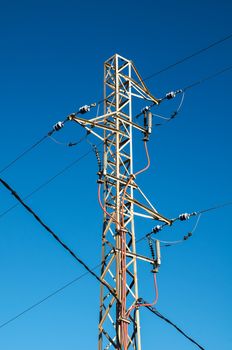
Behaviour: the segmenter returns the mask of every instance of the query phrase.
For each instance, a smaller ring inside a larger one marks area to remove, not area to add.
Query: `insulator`
[[[150,133],[151,135],[152,129],[152,113],[149,109],[149,107],[145,107],[143,110],[144,118],[144,127],[149,135]]]
[[[150,236],[146,237],[148,238],[148,242],[151,253],[152,259],[155,260],[155,254],[153,246],[153,244],[152,240]]]
[[[84,114],[88,112],[89,112],[91,107],[89,105],[85,105],[79,108],[79,112],[80,114]]]
[[[152,113],[153,112],[149,111],[147,113],[147,128],[149,135],[152,131]]]
[[[174,91],[172,91],[166,94],[166,99],[169,99],[167,100],[175,98],[176,94]]]
[[[103,172],[102,171],[102,166],[100,157],[99,152],[96,145],[93,145],[93,150],[95,154],[97,160],[99,173]]]
[[[152,233],[157,233],[162,230],[162,226],[160,225],[155,226],[152,230],[154,232]]]
[[[160,241],[158,240],[155,241],[156,247],[156,262],[159,267],[161,264],[161,256],[160,245]]]
[[[188,220],[190,216],[190,214],[186,213],[181,214],[179,216],[179,220],[182,221]]]
[[[150,110],[150,107],[149,106],[145,106],[141,111],[143,113]]]
[[[64,124],[62,121],[57,122],[53,127],[53,130],[58,131],[62,128],[63,128]]]

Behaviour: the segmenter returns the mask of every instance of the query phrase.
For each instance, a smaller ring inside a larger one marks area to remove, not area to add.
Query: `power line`
[[[200,216],[205,213],[211,211],[219,209],[227,206],[231,206],[232,205],[232,201],[230,201],[225,203],[217,205],[213,207],[212,207],[188,214],[187,213],[179,215],[179,216],[171,220],[173,225],[176,221],[184,221],[188,219],[193,216]],[[145,239],[153,234],[157,234],[159,232],[164,228],[168,226],[168,224],[164,223],[165,224],[155,226],[150,233],[147,234],[138,239],[136,242],[137,243]],[[174,244],[182,242],[182,240],[177,241],[173,242]],[[193,230],[195,230],[195,225]],[[197,223],[198,225],[198,220]]]
[[[209,45],[179,60],[174,63],[169,65],[145,78],[141,81],[144,82],[152,78],[188,60],[202,53],[223,42],[232,38],[232,34],[229,34],[229,35],[217,41],[216,41]],[[58,131],[53,128],[54,129],[49,132],[44,136],[20,154],[13,160],[0,170],[0,174],[2,173],[37,146],[54,133],[52,132]],[[232,66],[225,68],[218,72],[208,77],[202,79],[193,83],[190,85],[185,87],[184,90],[185,91],[210,79],[212,79],[217,76],[227,71],[232,69]],[[106,100],[104,99],[100,99],[97,103],[98,106]],[[63,123],[67,121],[70,120],[68,116],[64,121],[64,122],[59,122],[55,125],[58,125],[58,123]],[[87,107],[93,107],[97,104],[93,104],[89,106]],[[78,114],[80,110],[77,112],[73,114]]]
[[[144,79],[142,80],[144,81],[148,80],[166,71],[194,57],[212,48],[232,38],[232,33],[227,36],[221,39],[216,41],[205,47],[197,51],[196,51],[189,55],[179,60],[174,63],[167,66],[158,71],[157,71],[152,74],[148,76]]]
[[[85,262],[81,259],[63,242],[54,232],[50,227],[46,225],[34,211],[25,203],[17,193],[7,182],[0,178],[0,181],[5,188],[12,193],[12,194],[28,212],[33,215],[33,216],[36,220],[46,231],[50,233],[55,240],[76,260],[79,263],[93,276],[111,292],[117,300],[117,297],[111,287],[88,267]]]
[[[73,280],[67,283],[60,288],[49,294],[49,295],[35,303],[18,314],[14,316],[5,322],[1,324],[0,323],[0,328],[2,328],[14,321],[28,312],[32,310],[41,304],[67,288],[78,281],[82,278],[90,273],[89,271],[88,271]],[[232,202],[229,202],[224,204],[215,206],[210,208],[199,211],[199,215],[205,212],[218,209],[232,204]],[[94,270],[101,266],[101,264],[99,264],[94,267],[90,270]],[[145,238],[146,236],[136,241],[137,243]],[[159,242],[161,242],[169,244],[170,242],[162,241]],[[183,242],[180,240],[175,242],[178,243]],[[156,309],[157,313],[159,312]],[[172,243],[174,244],[174,242],[171,242]]]
[[[96,106],[95,102],[93,104],[81,106],[78,111],[67,116],[64,121],[60,121],[56,123],[50,131],[44,136],[24,151],[21,153],[14,159],[4,167],[0,170],[0,174],[7,170],[10,167],[20,159],[31,151],[48,138],[52,136],[54,132],[55,133],[63,128],[65,123],[69,121],[70,121],[70,116],[73,115],[84,114],[90,111],[91,109],[92,108]],[[78,141],[74,143],[69,143],[68,146],[72,146],[77,144],[81,142],[81,140]],[[54,141],[53,137],[51,139]]]
[[[92,149],[90,150],[79,157],[61,170],[53,176],[40,185],[27,195],[24,198],[23,196],[23,200],[25,200],[31,197],[36,193],[45,187],[54,180],[61,175],[78,163],[83,159],[89,155],[91,152],[92,154]],[[0,219],[10,212],[20,204],[18,203],[17,203],[13,205],[0,214]],[[98,144],[99,146],[102,142]]]
[[[192,338],[189,336],[175,324],[167,318],[160,313],[157,309],[151,306],[146,306],[147,309],[151,311],[151,312],[171,325],[179,332],[190,341],[196,345],[196,346],[202,350],[205,350],[205,348],[204,348]],[[141,302],[146,303],[146,302],[142,300]]]
[[[231,70],[232,69],[232,65],[227,67],[226,67],[219,71],[203,78],[197,81],[196,81],[189,85],[184,88],[183,87],[183,91],[186,91],[194,87],[214,78]]]
[[[16,315],[4,322],[5,323],[0,324],[0,329],[11,323],[35,308],[49,299],[56,295],[70,286],[77,282],[84,277],[89,274],[89,271],[86,271],[86,272],[69,282],[64,285],[58,289],[54,291],[47,296],[40,300]],[[97,268],[101,266],[101,264],[99,264],[97,265],[91,269],[93,271],[97,269]]]
[[[58,122],[54,125],[52,130],[51,130],[44,136],[20,154],[13,160],[0,170],[0,174],[2,173],[10,167],[20,159],[27,154],[32,150],[35,148],[49,137],[55,132],[60,130],[69,119],[67,118],[62,122]]]

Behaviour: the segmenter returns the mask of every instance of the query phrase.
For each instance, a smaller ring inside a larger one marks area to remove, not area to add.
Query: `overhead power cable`
[[[195,57],[224,42],[228,40],[232,39],[232,33],[228,35],[216,41],[215,41],[208,45],[194,52],[189,55],[182,58],[171,64],[170,64],[163,68],[142,79],[142,82],[144,82],[151,79],[160,74],[167,71],[172,68],[185,62],[186,61],[191,59]],[[105,101],[106,99],[102,98],[104,99],[98,99],[100,100],[96,103],[99,105]],[[225,68],[224,71],[228,70],[229,69]],[[216,77],[218,74],[214,76]],[[209,78],[212,79],[212,78],[213,77]]]
[[[12,193],[12,194],[28,212],[33,215],[33,216],[40,225],[48,232],[52,235],[52,236],[64,249],[94,277],[109,290],[112,295],[117,299],[117,297],[114,291],[111,287],[86,265],[86,263],[81,259],[63,242],[54,232],[50,227],[46,225],[34,211],[25,203],[17,193],[7,182],[0,178],[0,181],[5,188]]]
[[[151,311],[151,312],[171,325],[180,333],[186,338],[197,346],[199,349],[204,350],[206,349],[204,348],[192,338],[186,334],[183,330],[167,318],[160,313],[157,309],[151,306],[146,306],[147,309]],[[147,303],[143,300],[141,300],[142,303]]]
[[[60,121],[56,123],[50,131],[44,136],[28,148],[20,154],[13,160],[0,170],[0,174],[7,170],[9,168],[15,163],[28,153],[35,148],[45,140],[53,135],[53,133],[54,133],[62,129],[67,121],[70,121],[70,115],[66,117],[64,121]],[[85,105],[81,107],[80,107],[78,111],[74,113],[71,114],[73,115],[84,114],[90,111],[90,109],[96,106],[96,104],[94,103],[90,105]],[[69,146],[75,145],[71,143]]]
[[[23,200],[25,200],[31,197],[49,184],[58,177],[63,174],[86,157],[91,153],[92,153],[92,149],[90,150],[79,157],[61,170],[53,176],[40,185],[31,192],[24,197],[23,196]],[[19,206],[19,203],[16,203],[4,211],[5,212],[0,213],[0,219],[2,218],[10,212],[15,208]],[[98,146],[103,143],[101,142],[96,146]]]
[[[183,91],[186,91],[203,83],[214,78],[231,70],[232,69],[232,65],[229,66],[224,68],[217,72],[203,78],[194,82],[187,86],[183,88]]]
[[[175,111],[171,113],[170,117],[167,117],[159,114],[153,113],[153,116],[164,120],[164,122],[162,123],[155,123],[154,125],[158,127],[162,126],[169,122],[177,117],[177,115],[178,115],[183,103],[185,94],[186,91],[198,86],[207,81],[215,78],[219,76],[220,75],[224,74],[229,71],[232,70],[232,65],[231,65],[219,71],[208,76],[202,78],[188,85],[181,89],[177,90],[182,92],[182,96],[181,101],[178,107]],[[135,117],[137,118],[143,113],[141,112]],[[147,108],[151,108],[154,106],[152,103],[152,105]]]
[[[86,271],[86,272],[69,282],[64,285],[58,289],[57,289],[42,299],[35,303],[30,306],[24,310],[6,321],[1,324],[0,325],[0,329],[11,323],[35,308],[51,298],[64,290],[72,285],[77,282],[84,277],[89,274],[89,271]],[[90,269],[93,271],[97,269],[97,268],[101,266],[101,264],[99,264],[94,267]]]
[[[143,79],[143,81],[149,80],[150,79],[172,68],[178,65],[183,63],[188,60],[194,57],[199,55],[204,52],[226,41],[231,39],[232,37],[232,33],[227,36],[222,38],[222,39],[216,41],[207,46],[202,48],[203,49],[198,50],[187,56],[186,56],[179,60],[165,67],[160,70],[155,72]]]
[[[0,170],[0,174],[2,173],[10,167],[20,159],[27,154],[32,150],[35,148],[45,140],[49,137],[55,132],[61,129],[64,125],[69,119],[67,117],[63,122],[59,122],[55,124],[52,130],[51,130],[44,136],[28,148],[20,154],[13,160]]]
[[[231,201],[212,207],[208,208],[198,211],[194,212],[190,214],[186,213],[182,214],[175,218],[171,220],[172,222],[172,224],[178,221],[184,221],[188,219],[193,216],[200,216],[205,213],[211,211],[219,209],[227,206],[231,206],[232,205],[232,201]],[[155,226],[152,230],[152,231],[143,236],[136,241],[136,243],[137,243],[145,239],[153,234],[157,234],[158,233],[166,227],[169,226],[168,224],[164,223],[165,224]],[[178,243],[183,240],[179,240],[172,243]],[[196,226],[195,226],[193,230],[195,230]],[[199,222],[195,223],[198,224],[198,223]]]
[[[232,38],[232,34],[229,35],[193,53],[192,54],[181,59],[172,64],[169,65],[158,71],[154,73],[142,80],[144,82],[176,66],[184,62],[189,59],[194,57],[223,42]],[[44,136],[39,140],[20,154],[13,160],[8,164],[0,170],[0,174],[2,173],[37,146],[53,134],[54,131],[58,131],[53,129],[49,133]],[[210,76],[206,77],[191,84],[185,87],[184,91],[190,90],[189,89],[215,77],[228,71],[232,69],[232,66],[225,68],[218,72]],[[91,104],[90,106],[84,106],[80,108],[78,112],[74,113],[75,114],[84,113],[81,111],[84,111],[83,107],[89,107],[91,108],[96,106],[96,104]],[[97,103],[98,106],[106,100],[104,99],[100,99]],[[69,120],[68,116],[64,121],[63,123]],[[58,124],[63,122],[59,122],[58,121],[57,126]]]
[[[88,271],[85,273],[73,280],[64,285],[60,288],[56,290],[44,298],[40,300],[21,312],[5,322],[1,324],[0,323],[0,328],[1,328],[14,321],[25,314],[41,304],[67,288],[91,272]],[[205,209],[198,212],[200,214],[209,211],[218,209],[232,204],[232,202],[231,202],[223,204],[206,209]],[[145,238],[146,238],[146,236],[136,241],[136,243],[137,243]],[[91,269],[92,270],[93,270],[97,269],[100,265],[100,264]],[[160,241],[162,244],[162,242],[166,244],[171,243],[167,241]],[[176,241],[177,244],[181,241]],[[92,152],[92,151],[93,150],[89,151]]]

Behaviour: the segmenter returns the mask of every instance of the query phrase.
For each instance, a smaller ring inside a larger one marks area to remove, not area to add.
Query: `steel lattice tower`
[[[132,99],[137,98],[148,100],[154,104],[158,104],[159,100],[152,96],[132,62],[116,54],[104,63],[104,114],[88,120],[74,116],[70,118],[83,126],[91,133],[100,138],[104,143],[103,168],[99,180],[99,197],[102,186],[103,192],[103,202],[102,206],[104,211],[103,230],[102,235],[101,278],[115,293],[110,292],[106,286],[102,284],[100,292],[100,308],[98,350],[104,350],[113,349],[124,350],[129,348],[137,350],[141,350],[139,311],[136,307],[131,315],[127,313],[128,309],[135,304],[138,298],[137,263],[137,258],[153,263],[153,260],[136,254],[136,245],[134,225],[134,216],[136,215],[153,218],[170,224],[170,221],[157,212],[137,184],[133,170],[133,143],[132,134],[133,128],[141,130],[146,141],[149,131],[149,125],[141,126],[133,121],[132,114]],[[136,192],[143,196],[146,205],[135,199]],[[102,136],[97,132],[96,127],[103,130]],[[134,211],[135,207],[139,208],[139,212]],[[146,211],[145,215],[140,211]]]

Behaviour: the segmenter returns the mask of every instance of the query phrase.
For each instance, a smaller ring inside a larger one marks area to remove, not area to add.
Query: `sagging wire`
[[[55,233],[49,226],[45,224],[37,214],[33,211],[31,207],[29,207],[17,193],[7,182],[0,178],[1,183],[16,199],[35,219],[56,241],[59,244],[79,263],[94,277],[103,285],[107,288],[112,295],[118,300],[117,296],[114,291],[108,283],[101,279],[94,271],[89,268],[87,264],[72,251]]]
[[[232,65],[227,67],[226,67],[219,71],[208,76],[203,77],[203,78],[196,81],[187,86],[182,90],[185,91],[186,91],[203,83],[214,78],[231,70],[232,69]]]
[[[161,314],[157,309],[152,306],[147,306],[145,305],[147,309],[157,316],[162,319],[166,322],[171,325],[180,333],[186,338],[197,346],[199,349],[204,350],[206,349],[203,347],[197,342],[192,338],[186,334],[183,330],[171,321],[166,317]],[[138,302],[138,306],[141,303],[147,303],[141,298],[139,298],[137,304]]]
[[[92,149],[90,150],[79,157],[65,167],[57,173],[41,184],[37,187],[31,192],[24,197],[23,196],[23,200],[25,200],[29,198],[42,189],[49,184],[59,176],[63,174],[86,157],[92,152]],[[18,203],[15,204],[4,211],[5,212],[0,213],[0,219],[6,215],[20,204]],[[98,146],[103,143],[101,141],[98,145]]]
[[[57,289],[45,297],[41,299],[27,308],[22,311],[16,315],[12,317],[6,321],[0,324],[0,329],[15,321],[16,320],[27,313],[43,303],[64,290],[80,280],[81,279],[85,277],[85,276],[89,274],[89,271],[86,271],[86,272],[80,275],[74,279],[70,281],[58,289]],[[101,265],[101,263],[90,269],[93,271],[100,267]]]
[[[159,126],[163,126],[165,123],[169,122],[174,119],[178,115],[180,111],[184,101],[185,93],[182,89],[178,89],[178,90],[169,92],[161,99],[160,99],[159,103],[163,102],[165,100],[169,100],[174,98],[179,94],[181,94],[181,99],[179,104],[177,108],[174,112],[171,113],[170,117],[166,117],[162,115],[155,113],[151,113],[152,109],[155,105],[155,102],[150,105],[143,108],[140,113],[135,116],[136,120],[137,119],[142,115],[144,115],[144,126],[147,130],[148,135],[149,134],[151,133],[152,123],[152,117],[156,117],[161,119],[165,121],[162,123],[154,123],[154,126],[159,127]]]
[[[88,135],[89,134],[86,134],[77,141],[73,142],[61,142],[55,139],[54,137],[50,136],[49,135],[49,139],[50,139],[55,143],[59,145],[61,145],[67,147],[73,147],[78,145],[85,140]]]
[[[147,80],[151,79],[160,74],[190,59],[210,49],[219,44],[232,38],[232,33],[227,36],[221,39],[216,41],[205,47],[197,51],[196,51],[189,55],[165,67],[158,71],[143,79],[143,82]]]
[[[163,244],[161,247],[168,247],[179,244],[183,243],[189,239],[193,234],[197,228],[198,225],[202,214],[199,214],[197,218],[196,222],[192,230],[191,230],[185,235],[184,235],[182,239],[175,241],[165,241],[159,240],[159,242]]]
[[[199,222],[201,215],[207,212],[219,209],[227,206],[231,206],[232,205],[232,201],[231,201],[216,206],[201,210],[190,213],[185,213],[181,214],[177,217],[171,220],[171,225],[176,222],[179,221],[185,221],[194,216],[197,216],[198,218],[192,230],[187,235],[183,237],[183,240],[173,241],[173,244],[176,244],[180,242],[185,241],[192,236],[193,233],[196,229],[199,223]],[[164,228],[169,225],[165,223],[161,225],[156,225],[152,230],[152,231],[148,233],[144,236],[137,240],[136,243],[138,243],[143,240],[152,235],[155,234],[159,233]],[[168,241],[167,244],[169,243]]]
[[[144,82],[149,79],[150,79],[159,74],[170,69],[171,68],[182,63],[187,60],[223,42],[229,39],[231,39],[232,35],[232,34],[230,34],[222,39],[217,41],[206,47],[170,65],[164,68],[157,72],[156,72],[142,80]],[[21,158],[28,153],[34,148],[44,141],[49,135],[49,133],[51,137],[51,132],[53,133],[53,129],[52,131],[47,134],[27,149],[24,151],[17,157],[0,170],[0,174],[4,172],[6,170]],[[195,82],[187,86],[183,89],[184,92],[206,81],[214,78],[232,69],[232,65],[230,66],[225,68],[213,74]],[[100,99],[97,103],[98,107],[102,103],[106,101],[106,98],[102,99]],[[86,109],[81,107],[78,112],[74,113],[75,116],[78,113],[85,112]],[[91,108],[96,106],[96,102],[95,104],[91,104],[89,107]],[[69,115],[66,120],[64,120],[65,123],[68,119],[69,121]],[[87,113],[89,110],[89,108],[87,108]]]
[[[176,97],[177,94],[181,94],[181,99],[179,104],[176,110],[171,113],[170,117],[165,117],[161,115],[157,114],[154,114],[152,115],[158,118],[160,118],[166,121],[162,122],[164,123],[155,123],[154,125],[158,127],[162,126],[167,123],[176,118],[179,113],[181,109],[185,98],[185,94],[184,90],[180,89],[175,92],[171,92],[166,95],[166,96],[167,99],[171,99],[175,97]]]
[[[63,121],[59,121],[55,124],[54,124],[52,129],[44,136],[24,151],[20,154],[13,160],[0,170],[0,174],[7,170],[9,168],[15,163],[44,141],[48,138],[52,138],[54,142],[58,143],[58,141],[51,137],[54,133],[61,130],[64,126],[66,122],[70,121],[70,116],[81,114],[85,114],[91,110],[91,108],[96,107],[96,103],[93,103],[89,105],[85,105],[81,107],[80,107],[78,111],[67,116]]]

